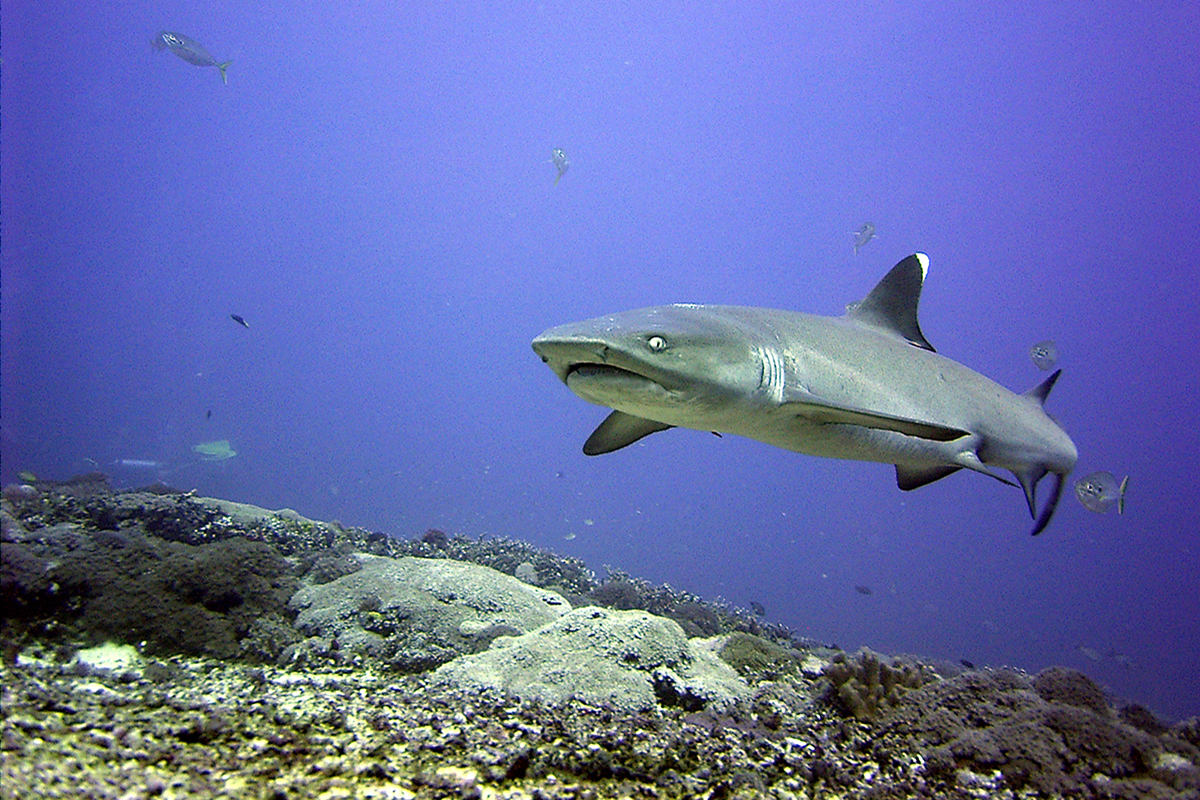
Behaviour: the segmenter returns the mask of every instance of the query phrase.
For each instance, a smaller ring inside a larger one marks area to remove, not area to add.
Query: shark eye
[[[667,342],[662,336],[654,335],[647,340],[647,345],[652,352],[661,352],[667,348]]]

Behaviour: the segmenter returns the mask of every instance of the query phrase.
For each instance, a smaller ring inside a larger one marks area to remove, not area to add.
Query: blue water
[[[1069,3],[1034,8],[889,4],[611,3],[480,4],[178,3],[4,2],[2,37],[2,480],[24,469],[59,479],[98,467],[124,487],[153,481],[411,537],[432,526],[469,536],[510,536],[742,606],[761,601],[771,618],[826,642],[1029,669],[1065,663],[1171,718],[1200,712],[1200,526],[1196,236],[1200,203],[1200,18],[1191,3]],[[732,437],[670,430],[609,456],[585,458],[580,445],[606,412],[575,398],[531,352],[529,340],[549,326],[633,307],[683,301],[759,305],[834,315],[865,294],[893,263],[919,249],[933,260],[922,303],[922,329],[939,351],[1021,392],[1043,378],[1028,357],[1031,343],[1054,339],[1065,371],[1047,405],[1080,447],[1077,477],[1100,468],[1133,476],[1125,515],[1094,515],[1068,494],[1048,531],[1035,539],[1020,490],[964,473],[911,493],[898,492],[889,466],[812,459]],[[192,36],[229,67],[229,83],[148,43],[163,28]],[[228,438],[236,457],[202,463],[192,446]],[[879,234],[855,256],[852,232],[870,220]],[[553,147],[566,151],[572,165],[556,187]],[[159,471],[114,466],[118,458],[164,461]]]

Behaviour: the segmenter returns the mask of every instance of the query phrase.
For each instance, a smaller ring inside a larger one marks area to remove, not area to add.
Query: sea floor
[[[598,583],[582,563],[509,540],[477,542],[432,531],[409,543],[368,531],[159,488],[114,493],[99,476],[5,488],[3,506],[3,600],[0,798],[244,798],[893,798],[926,797],[1200,798],[1200,718],[1166,725],[1144,708],[1109,698],[1084,674],[1058,667],[1031,676],[1011,669],[973,669],[869,652],[845,653],[797,639],[741,610],[618,574]],[[338,648],[336,641],[314,649],[288,603],[301,587],[352,575],[361,555],[465,560],[560,591],[572,604],[641,609],[674,620],[688,634],[713,644],[746,684],[741,698],[719,707],[668,695],[638,708],[580,699],[549,703],[508,692],[463,690],[418,669]]]

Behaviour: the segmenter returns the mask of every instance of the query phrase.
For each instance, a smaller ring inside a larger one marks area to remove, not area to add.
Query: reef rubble
[[[409,539],[156,487],[116,493],[95,473],[69,482],[34,482],[5,488],[2,504],[0,797],[530,798],[691,797],[902,798],[1200,798],[1200,718],[1168,724],[1140,706],[1117,703],[1084,674],[1056,666],[1032,676],[1013,669],[963,669],[864,650],[846,653],[800,638],[741,609],[613,572],[600,581],[582,563],[509,539],[478,541],[433,530]]]

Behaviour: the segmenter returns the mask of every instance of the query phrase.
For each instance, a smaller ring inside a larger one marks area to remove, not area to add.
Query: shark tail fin
[[[1035,519],[1035,524],[1031,534],[1035,536],[1041,533],[1050,522],[1059,501],[1066,476],[1064,472],[1052,472],[1043,466],[1035,466],[1021,473],[1014,473],[1024,491],[1031,517]],[[1036,498],[1036,488],[1041,479],[1048,474],[1052,475],[1052,482],[1051,494],[1039,514]]]
[[[1039,404],[1044,404],[1051,390],[1054,386],[1063,371],[1059,368],[1046,378],[1042,383],[1026,392],[1025,396],[1038,400]]]
[[[225,62],[216,65],[219,70],[224,84],[228,86],[228,80],[226,71],[228,66],[233,63],[232,59]]]

